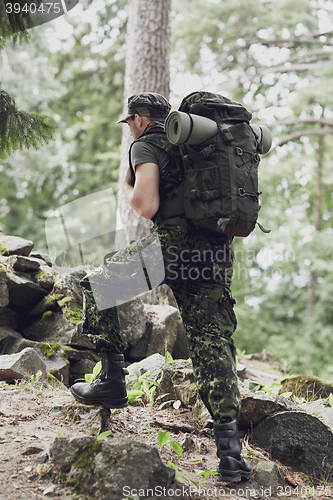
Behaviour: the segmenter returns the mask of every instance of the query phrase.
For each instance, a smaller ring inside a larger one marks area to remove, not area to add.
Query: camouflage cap
[[[144,116],[158,119],[165,118],[168,114],[171,108],[171,106],[167,99],[163,96],[157,93],[147,92],[135,94],[128,98],[128,110],[127,114],[117,121],[117,123],[125,123],[128,119],[136,114],[140,116]]]

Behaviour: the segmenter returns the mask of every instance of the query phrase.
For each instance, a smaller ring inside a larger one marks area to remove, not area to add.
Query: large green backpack
[[[260,142],[250,125],[252,115],[245,107],[240,104],[220,95],[202,91],[191,93],[182,100],[179,111],[190,114],[203,116],[217,122],[219,132],[208,140],[197,145],[191,145],[184,143],[179,145],[182,155],[184,172],[183,195],[185,215],[197,227],[210,229],[227,235],[246,237],[253,231],[257,222],[259,209],[258,170],[261,148]],[[270,232],[265,230],[258,224],[264,232]]]

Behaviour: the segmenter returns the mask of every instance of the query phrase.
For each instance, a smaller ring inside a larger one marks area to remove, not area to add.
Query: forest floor
[[[0,500],[26,500],[54,497],[71,500],[71,490],[52,476],[49,458],[49,447],[57,436],[72,438],[90,435],[87,431],[49,411],[51,406],[59,403],[59,398],[64,404],[75,403],[68,388],[54,389],[37,387],[30,383],[11,385],[3,383],[0,387]],[[184,485],[192,495],[192,500],[253,498],[257,500],[270,499],[282,499],[311,498],[315,500],[333,499],[333,487],[318,482],[312,487],[305,483],[300,474],[278,465],[283,481],[277,492],[273,493],[256,482],[256,474],[250,481],[239,483],[223,483],[214,475],[208,476],[203,483],[200,476],[196,477],[196,471],[214,471],[218,463],[214,438],[200,428],[189,410],[164,407],[160,410],[153,406],[131,406],[111,415],[110,429],[114,435],[122,435],[158,447],[158,430],[163,429],[168,430],[171,439],[183,443],[186,436],[192,440],[189,449],[185,449],[182,456],[177,455],[167,443],[159,452],[165,465],[169,461],[175,465],[183,477]],[[268,458],[263,451],[248,444],[249,438],[245,437],[244,453],[252,460]]]

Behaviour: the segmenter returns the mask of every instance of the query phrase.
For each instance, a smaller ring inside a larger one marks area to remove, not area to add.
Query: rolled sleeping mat
[[[165,130],[168,140],[173,144],[180,144],[197,145],[210,139],[216,135],[219,131],[218,125],[215,121],[203,116],[176,111],[172,111],[168,116],[165,123]],[[263,125],[250,125],[257,138],[259,145],[259,154],[266,154],[270,149],[272,142],[272,137],[268,128]]]

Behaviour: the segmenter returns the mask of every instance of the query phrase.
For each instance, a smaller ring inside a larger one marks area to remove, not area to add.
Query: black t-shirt
[[[169,155],[162,149],[154,145],[147,142],[135,142],[132,147],[131,152],[131,162],[135,171],[136,166],[142,163],[153,163],[158,165],[160,173],[165,168],[169,161]]]

